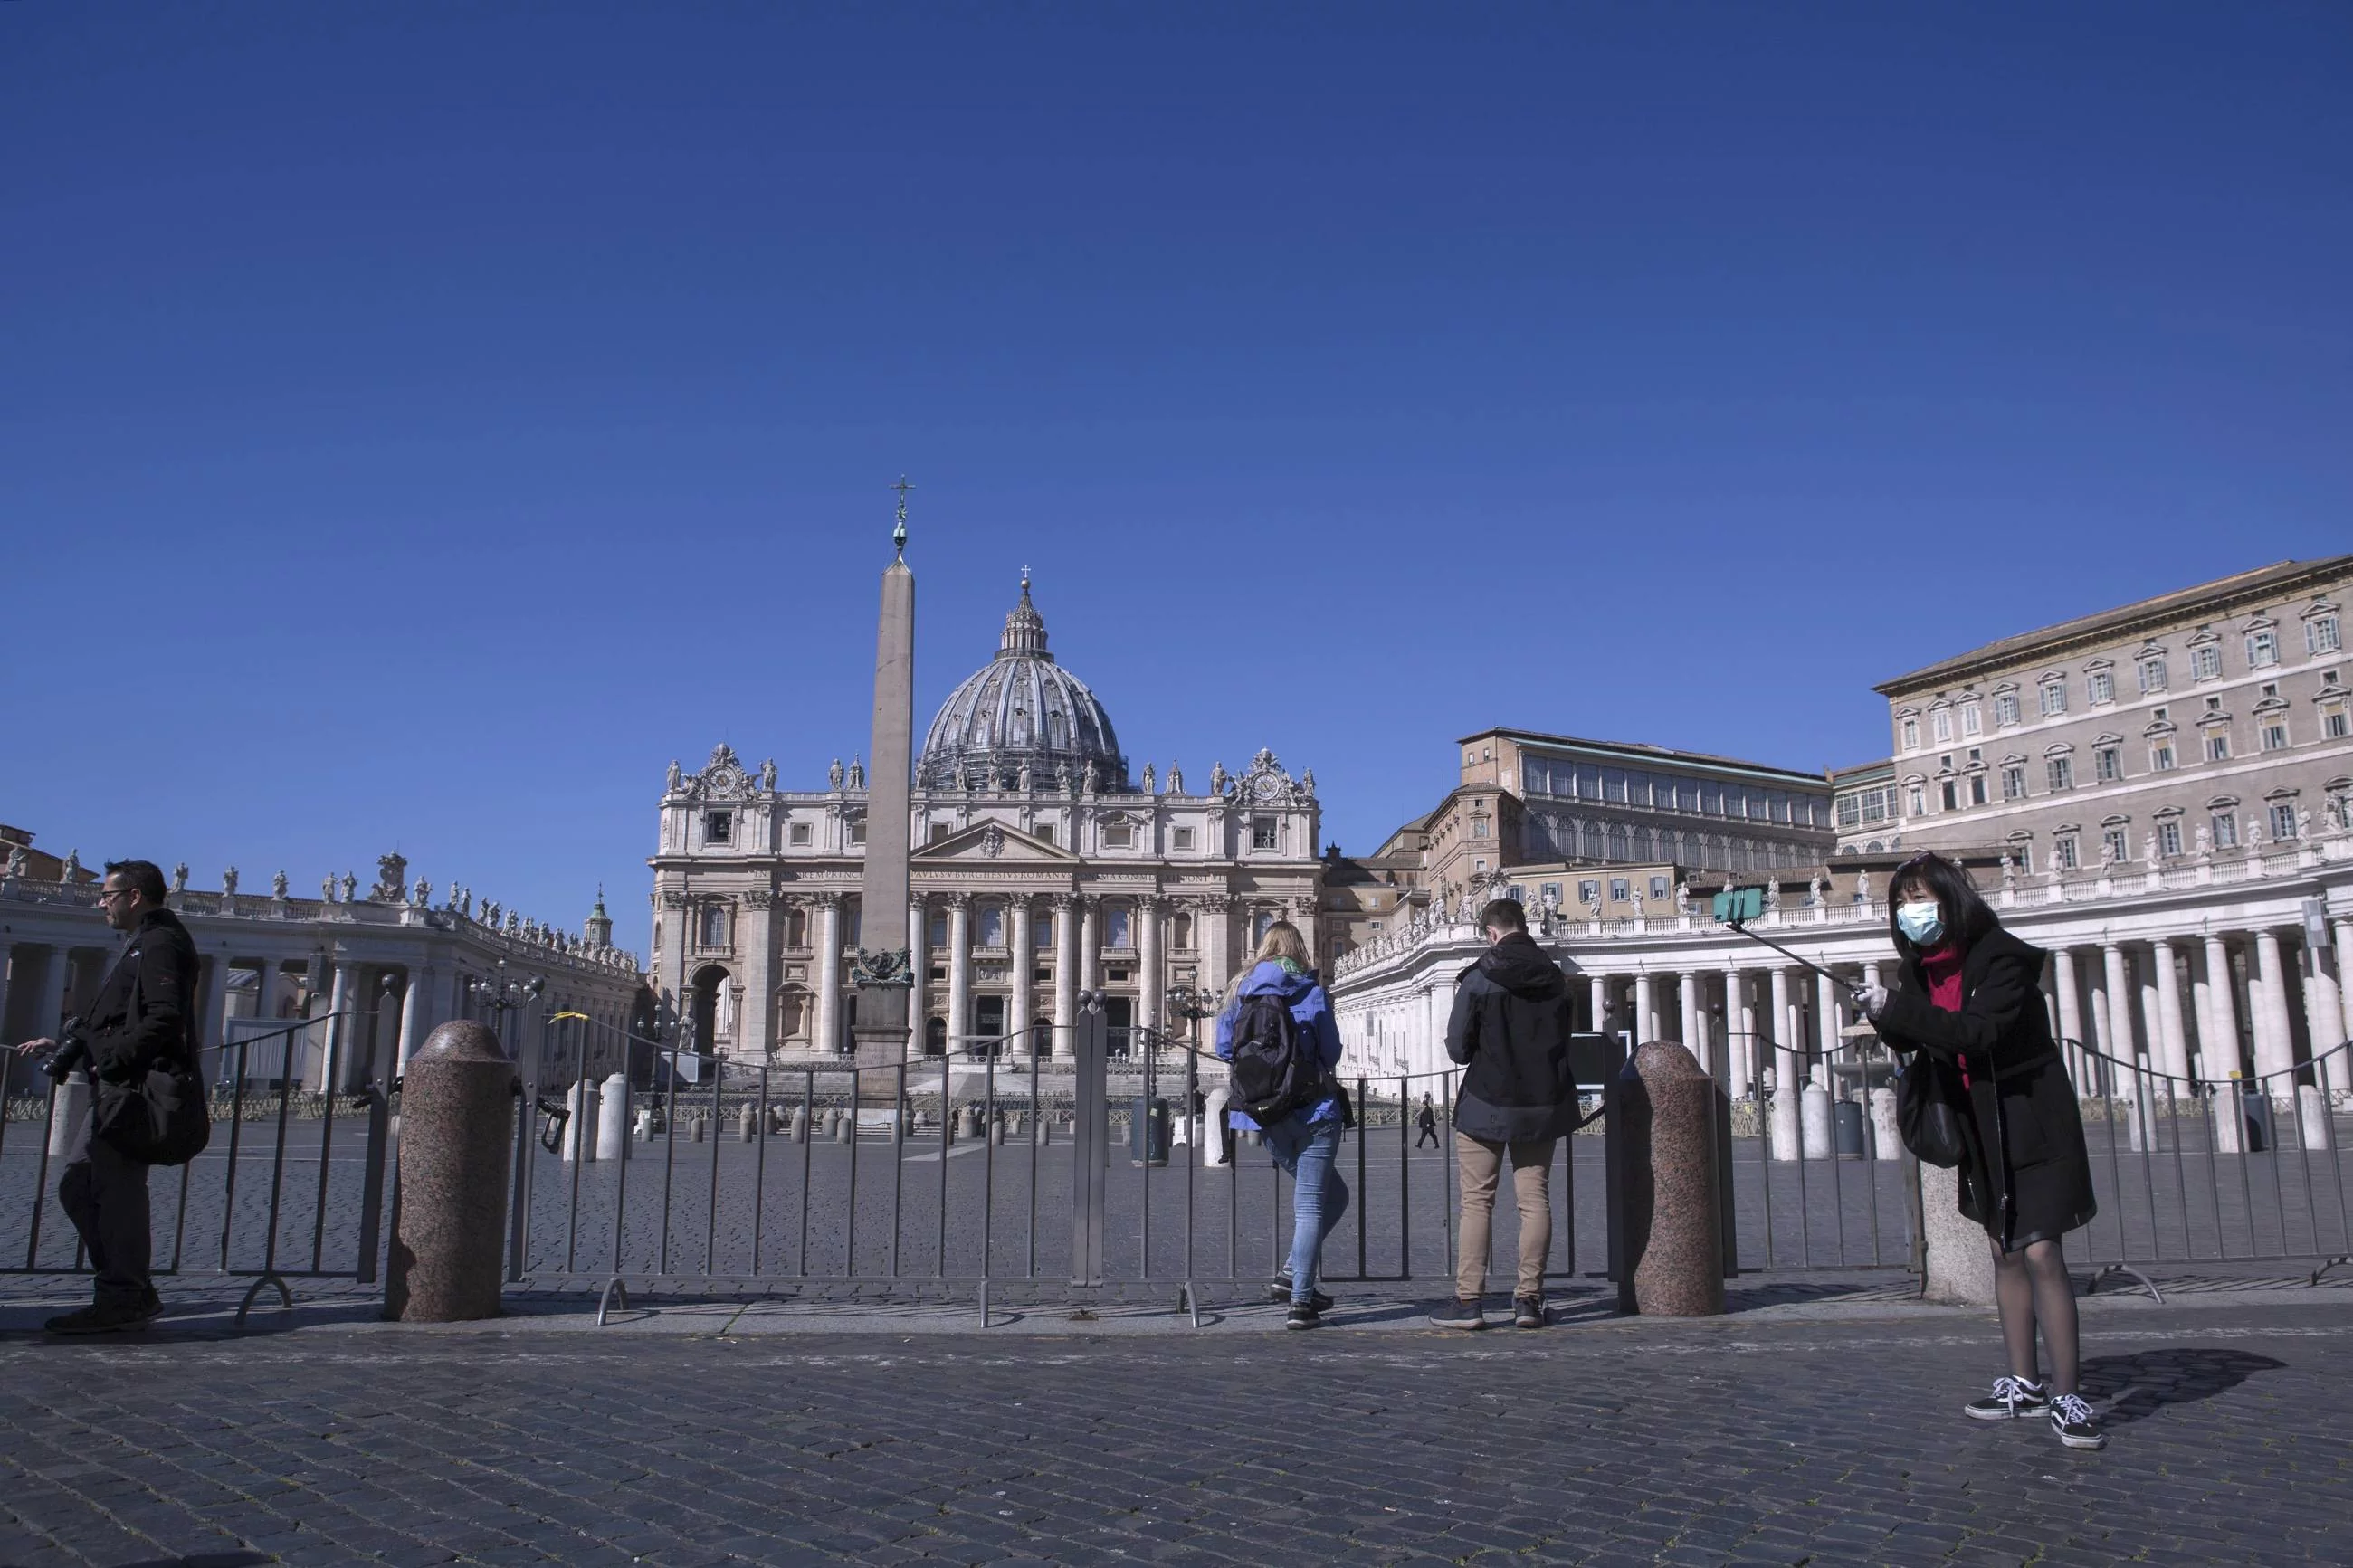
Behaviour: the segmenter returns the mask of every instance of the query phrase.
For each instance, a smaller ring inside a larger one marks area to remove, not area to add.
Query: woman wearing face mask
[[[1958,865],[1925,853],[1900,868],[1889,888],[1892,935],[1904,965],[1897,988],[1865,987],[1859,1001],[1883,1041],[1898,1052],[1924,1051],[1958,1068],[1974,1113],[1960,1119],[1965,1153],[1958,1171],[1960,1213],[1988,1228],[2010,1373],[1995,1381],[1991,1394],[1966,1406],[1972,1418],[2002,1420],[2046,1414],[2058,1438],[2071,1448],[2101,1448],[2107,1439],[2078,1386],[2080,1351],[2077,1312],[2063,1247],[2063,1235],[2088,1223],[2096,1209],[2077,1101],[2052,1035],[2039,983],[2046,954],[2004,931]],[[2037,1367],[2037,1326],[2051,1364],[2047,1383]]]

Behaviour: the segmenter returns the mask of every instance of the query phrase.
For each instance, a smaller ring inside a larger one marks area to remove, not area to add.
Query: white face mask
[[[1943,933],[1944,929],[1939,904],[1932,901],[1903,904],[1897,910],[1897,922],[1904,934],[1916,945],[1932,946]]]

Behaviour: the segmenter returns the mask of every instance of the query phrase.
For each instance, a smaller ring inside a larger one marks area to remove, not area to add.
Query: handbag
[[[159,1062],[128,1083],[102,1082],[96,1086],[92,1132],[127,1158],[150,1165],[178,1165],[186,1163],[208,1146],[211,1126],[209,1107],[203,1084],[185,1061]]]
[[[1924,1049],[1915,1049],[1912,1060],[1898,1076],[1896,1100],[1897,1131],[1902,1142],[1921,1163],[1943,1168],[1958,1168],[1967,1154],[1961,1119],[1969,1112],[1957,1069]]]

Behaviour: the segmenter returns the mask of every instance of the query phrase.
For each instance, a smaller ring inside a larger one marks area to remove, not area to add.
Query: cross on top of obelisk
[[[898,494],[896,522],[892,537],[899,557],[903,560],[903,550],[907,536],[907,494],[913,488],[903,474],[898,483],[892,487]]]

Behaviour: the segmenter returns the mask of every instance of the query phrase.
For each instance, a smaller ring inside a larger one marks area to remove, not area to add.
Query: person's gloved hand
[[[1856,1003],[1867,1018],[1874,1023],[1878,1021],[1889,1000],[1889,993],[1885,987],[1871,984],[1860,988],[1855,994]]]

